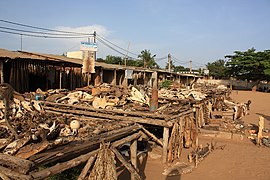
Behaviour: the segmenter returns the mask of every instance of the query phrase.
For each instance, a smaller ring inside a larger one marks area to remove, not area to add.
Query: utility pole
[[[192,72],[192,61],[190,59],[189,63],[190,73]]]
[[[171,56],[172,55],[168,54],[168,69],[170,73],[171,71]]]
[[[21,52],[23,47],[22,35],[21,33]]]

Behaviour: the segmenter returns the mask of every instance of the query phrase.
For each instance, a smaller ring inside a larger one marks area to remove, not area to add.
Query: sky
[[[13,22],[34,26],[59,30],[86,33],[92,33],[96,30],[97,34],[124,49],[127,49],[134,54],[127,54],[135,58],[135,54],[139,54],[143,49],[150,50],[151,54],[156,56],[157,63],[162,67],[166,66],[167,59],[159,59],[165,57],[170,53],[174,64],[188,67],[188,62],[192,60],[192,66],[194,69],[203,67],[207,63],[220,59],[224,59],[225,55],[233,54],[235,50],[244,51],[253,47],[259,51],[270,49],[270,0],[152,0],[56,0],[0,0],[0,19]],[[80,49],[80,41],[87,41],[87,38],[75,39],[59,39],[39,38],[22,36],[22,50],[25,51],[54,54],[62,54],[68,51],[75,51]],[[21,50],[21,36],[17,35],[0,32],[0,48],[11,50]],[[97,41],[98,45],[97,57],[104,58],[108,55],[124,56]],[[22,29],[26,28],[2,22],[0,22],[0,30],[4,30],[3,27]],[[27,29],[33,31],[42,31],[35,29]]]

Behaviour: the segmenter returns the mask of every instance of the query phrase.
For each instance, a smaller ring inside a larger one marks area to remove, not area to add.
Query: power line
[[[106,46],[115,51],[124,56],[125,56],[127,55],[122,52],[116,49],[110,45],[109,44],[98,37],[97,36],[97,40]],[[130,56],[126,56],[131,59],[136,59]]]
[[[88,36],[56,36],[40,35],[28,34],[24,33],[20,33],[9,31],[0,30],[0,32],[11,34],[18,35],[28,36],[30,37],[45,38],[60,38],[58,39],[63,38],[81,38],[90,37]]]
[[[35,34],[44,34],[48,35],[61,36],[81,36],[83,35],[65,34],[61,33],[63,34],[55,33],[41,32],[25,30],[21,29],[17,29],[6,27],[0,26],[0,29],[13,30],[11,31],[23,32]],[[85,35],[82,37],[87,37],[89,36],[85,36]]]
[[[104,41],[105,41],[110,44],[126,52],[127,53],[137,56],[138,56],[138,54],[131,52],[115,44],[108,40],[97,34],[98,37]]]
[[[81,33],[66,31],[57,30],[46,28],[40,27],[29,25],[19,23],[5,20],[0,19],[0,21],[6,23],[15,25],[20,26],[31,28],[36,29],[50,31],[64,33],[72,34],[83,35],[89,35],[87,36],[92,35],[94,34],[86,33]]]

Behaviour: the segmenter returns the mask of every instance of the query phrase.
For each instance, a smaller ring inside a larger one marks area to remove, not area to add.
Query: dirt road
[[[183,180],[238,180],[242,179],[247,180],[270,180],[270,148],[264,147],[258,147],[248,139],[246,137],[242,140],[233,140],[215,139],[218,145],[226,145],[225,150],[215,150],[204,160],[199,165],[192,173],[180,176],[168,177],[162,175],[164,168],[161,164],[160,160],[148,158],[145,169],[145,178],[151,180],[165,180],[163,179]],[[248,115],[242,119],[247,123],[258,124],[259,115],[265,116],[265,127],[270,129],[270,93],[255,92],[247,91],[232,91],[231,97],[237,102],[247,102],[247,100],[252,100],[251,109]],[[200,143],[204,143],[211,140],[208,138],[202,137]]]

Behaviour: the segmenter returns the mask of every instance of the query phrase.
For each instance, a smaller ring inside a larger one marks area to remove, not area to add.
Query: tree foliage
[[[140,52],[142,53],[138,55],[138,59],[139,58],[141,59],[143,63],[143,67],[148,68],[159,68],[158,64],[155,62],[154,57],[157,55],[153,55],[152,57],[150,50],[146,50],[146,49]]]
[[[229,75],[237,78],[243,80],[247,79],[248,80],[258,81],[265,80],[269,81],[270,79],[270,50],[266,50],[261,52],[256,52],[255,48],[251,48],[244,52],[239,51],[235,51],[233,55],[228,55],[224,57],[229,59],[228,60],[227,64],[226,62],[226,66],[228,69],[228,73]]]
[[[174,71],[175,66],[172,61],[170,61],[170,65],[171,71]],[[168,61],[165,67],[166,70],[170,69],[169,68],[169,63]]]
[[[226,75],[227,69],[225,65],[225,60],[220,59],[218,60],[217,60],[211,63],[210,62],[206,64],[206,66],[209,71],[209,75],[215,78],[220,79],[226,79],[227,77],[227,73]]]
[[[189,71],[189,68],[185,68],[184,66],[178,65],[180,66],[175,66],[174,68],[174,72],[184,72]]]

